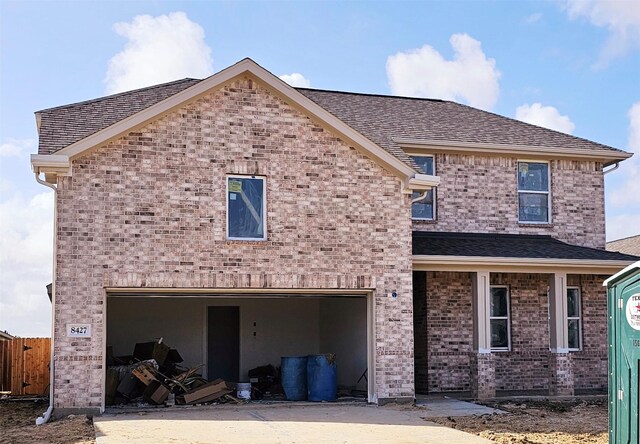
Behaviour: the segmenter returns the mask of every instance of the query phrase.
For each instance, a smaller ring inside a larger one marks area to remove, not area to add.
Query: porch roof
[[[638,261],[640,257],[621,253],[574,245],[563,242],[546,235],[503,234],[438,232],[413,231],[413,256],[447,256],[468,257],[538,259],[563,259],[609,261]]]

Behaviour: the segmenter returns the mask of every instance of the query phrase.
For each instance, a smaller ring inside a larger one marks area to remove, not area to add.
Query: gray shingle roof
[[[539,146],[549,148],[567,147],[585,150],[610,150],[622,152],[618,149],[566,134],[533,125],[450,101],[317,90],[297,88],[300,92],[379,145],[395,154],[402,150],[392,139],[397,138],[408,138],[432,140],[446,142],[461,142],[495,144]]]
[[[183,79],[177,81],[117,94],[96,99],[38,111],[40,115],[39,144],[38,154],[51,154],[69,145],[85,138],[167,98],[199,82],[197,79]]]
[[[637,261],[640,257],[620,253],[573,245],[566,243],[545,235],[490,234],[476,233],[429,232],[413,231],[413,255],[434,255],[480,257],[534,258],[535,259],[557,259],[612,260]]]
[[[604,145],[532,125],[449,101],[353,93],[297,88],[298,91],[368,138],[400,159],[415,167],[401,148],[394,142],[394,138],[411,138],[443,141],[510,144],[536,146],[552,148],[557,147],[585,150],[602,150],[623,151]],[[197,79],[184,79],[173,82],[87,101],[40,111],[40,133],[39,154],[51,154],[61,149],[198,83]]]
[[[631,254],[640,256],[640,235],[636,235],[629,237],[620,239],[613,241],[607,242],[606,247],[607,251],[616,251],[628,254]]]

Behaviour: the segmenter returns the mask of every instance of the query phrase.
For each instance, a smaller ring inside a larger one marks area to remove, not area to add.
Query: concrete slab
[[[506,412],[500,410],[469,402],[443,397],[445,398],[425,398],[416,400],[416,406],[423,409],[425,418],[465,416],[492,414],[501,414]]]
[[[425,409],[405,406],[339,405],[322,404],[313,406],[247,404],[242,406],[231,406],[227,405],[166,410],[144,413],[109,414],[94,418],[98,444],[135,443],[322,443],[330,442],[343,443],[412,443],[435,444],[455,443],[490,444],[488,440],[424,420]]]

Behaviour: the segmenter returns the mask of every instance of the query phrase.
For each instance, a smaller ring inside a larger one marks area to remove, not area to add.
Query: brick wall
[[[505,352],[495,352],[496,376],[496,390],[547,390],[549,383],[549,347],[548,302],[547,289],[549,284],[548,275],[532,274],[521,274],[491,273],[491,285],[507,285],[510,293],[511,335],[511,351]]]
[[[55,349],[55,406],[60,407],[99,407],[102,398],[103,320],[106,287],[371,288],[375,290],[376,365],[375,372],[378,397],[412,396],[414,392],[410,205],[408,196],[400,194],[400,180],[249,79],[244,77],[122,138],[73,161],[73,176],[59,180],[58,207]],[[266,175],[268,240],[262,243],[225,240],[225,174]],[[65,327],[68,322],[92,323],[92,339],[66,339]],[[392,290],[399,291],[397,301],[385,296]]]
[[[473,346],[472,292],[472,273],[435,272],[426,272],[427,290],[426,300],[427,312],[427,320],[426,339],[428,346],[428,391],[432,392],[453,391],[469,391],[470,354]],[[423,385],[416,390],[425,390]]]
[[[606,288],[601,285],[608,276],[585,275],[568,275],[568,285],[581,288],[583,324],[583,350],[578,352],[572,352],[575,383],[574,388],[578,390],[593,390],[606,391],[608,382],[607,352],[608,348],[607,327],[607,307]]]
[[[454,154],[436,154],[436,173],[441,179],[437,194],[436,209],[437,221],[414,221],[414,230],[436,231],[526,234],[545,234],[573,244],[605,249],[604,190],[602,164],[597,162],[562,160],[550,161],[552,208],[552,223],[547,225],[518,224],[517,167],[518,158]]]
[[[427,348],[424,359],[420,355],[420,350],[416,348],[416,366],[426,359],[428,371],[427,381],[420,377],[422,370],[416,367],[416,392],[420,393],[470,390],[470,373],[474,364],[472,349],[473,326],[471,301],[472,287],[472,273],[426,272],[426,294],[421,304],[417,292],[414,307],[417,314],[424,312],[427,328],[419,330],[420,321],[416,321],[416,344],[426,340]],[[550,366],[552,356],[549,350],[548,295],[549,275],[539,274],[491,273],[491,285],[508,285],[510,292],[511,333],[511,351],[492,353],[495,366],[495,389],[499,391],[511,391],[524,390],[547,391],[550,387],[550,379],[556,370]],[[575,390],[601,390],[607,387],[607,342],[606,293],[602,283],[605,276],[577,275],[568,275],[568,285],[581,287],[583,323],[583,351],[570,353]]]

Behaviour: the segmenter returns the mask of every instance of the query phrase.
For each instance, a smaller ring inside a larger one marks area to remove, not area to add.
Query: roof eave
[[[33,172],[38,176],[43,172],[45,175],[45,181],[49,183],[55,184],[58,176],[71,176],[71,163],[69,157],[65,155],[55,154],[49,155],[31,154],[31,164]]]
[[[413,269],[417,271],[448,271],[471,272],[480,271],[503,272],[544,273],[554,273],[562,271],[577,274],[598,274],[609,275],[617,272],[633,263],[633,260],[604,260],[582,259],[538,258],[523,258],[476,256],[423,255],[413,255]]]
[[[517,157],[550,158],[565,158],[601,161],[606,166],[629,158],[634,154],[632,153],[610,149],[596,149],[590,150],[562,147],[551,147],[528,145],[500,144],[492,143],[465,142],[407,138],[393,138],[394,142],[409,153],[425,151],[434,152],[447,152],[476,153],[492,155],[512,155]]]

